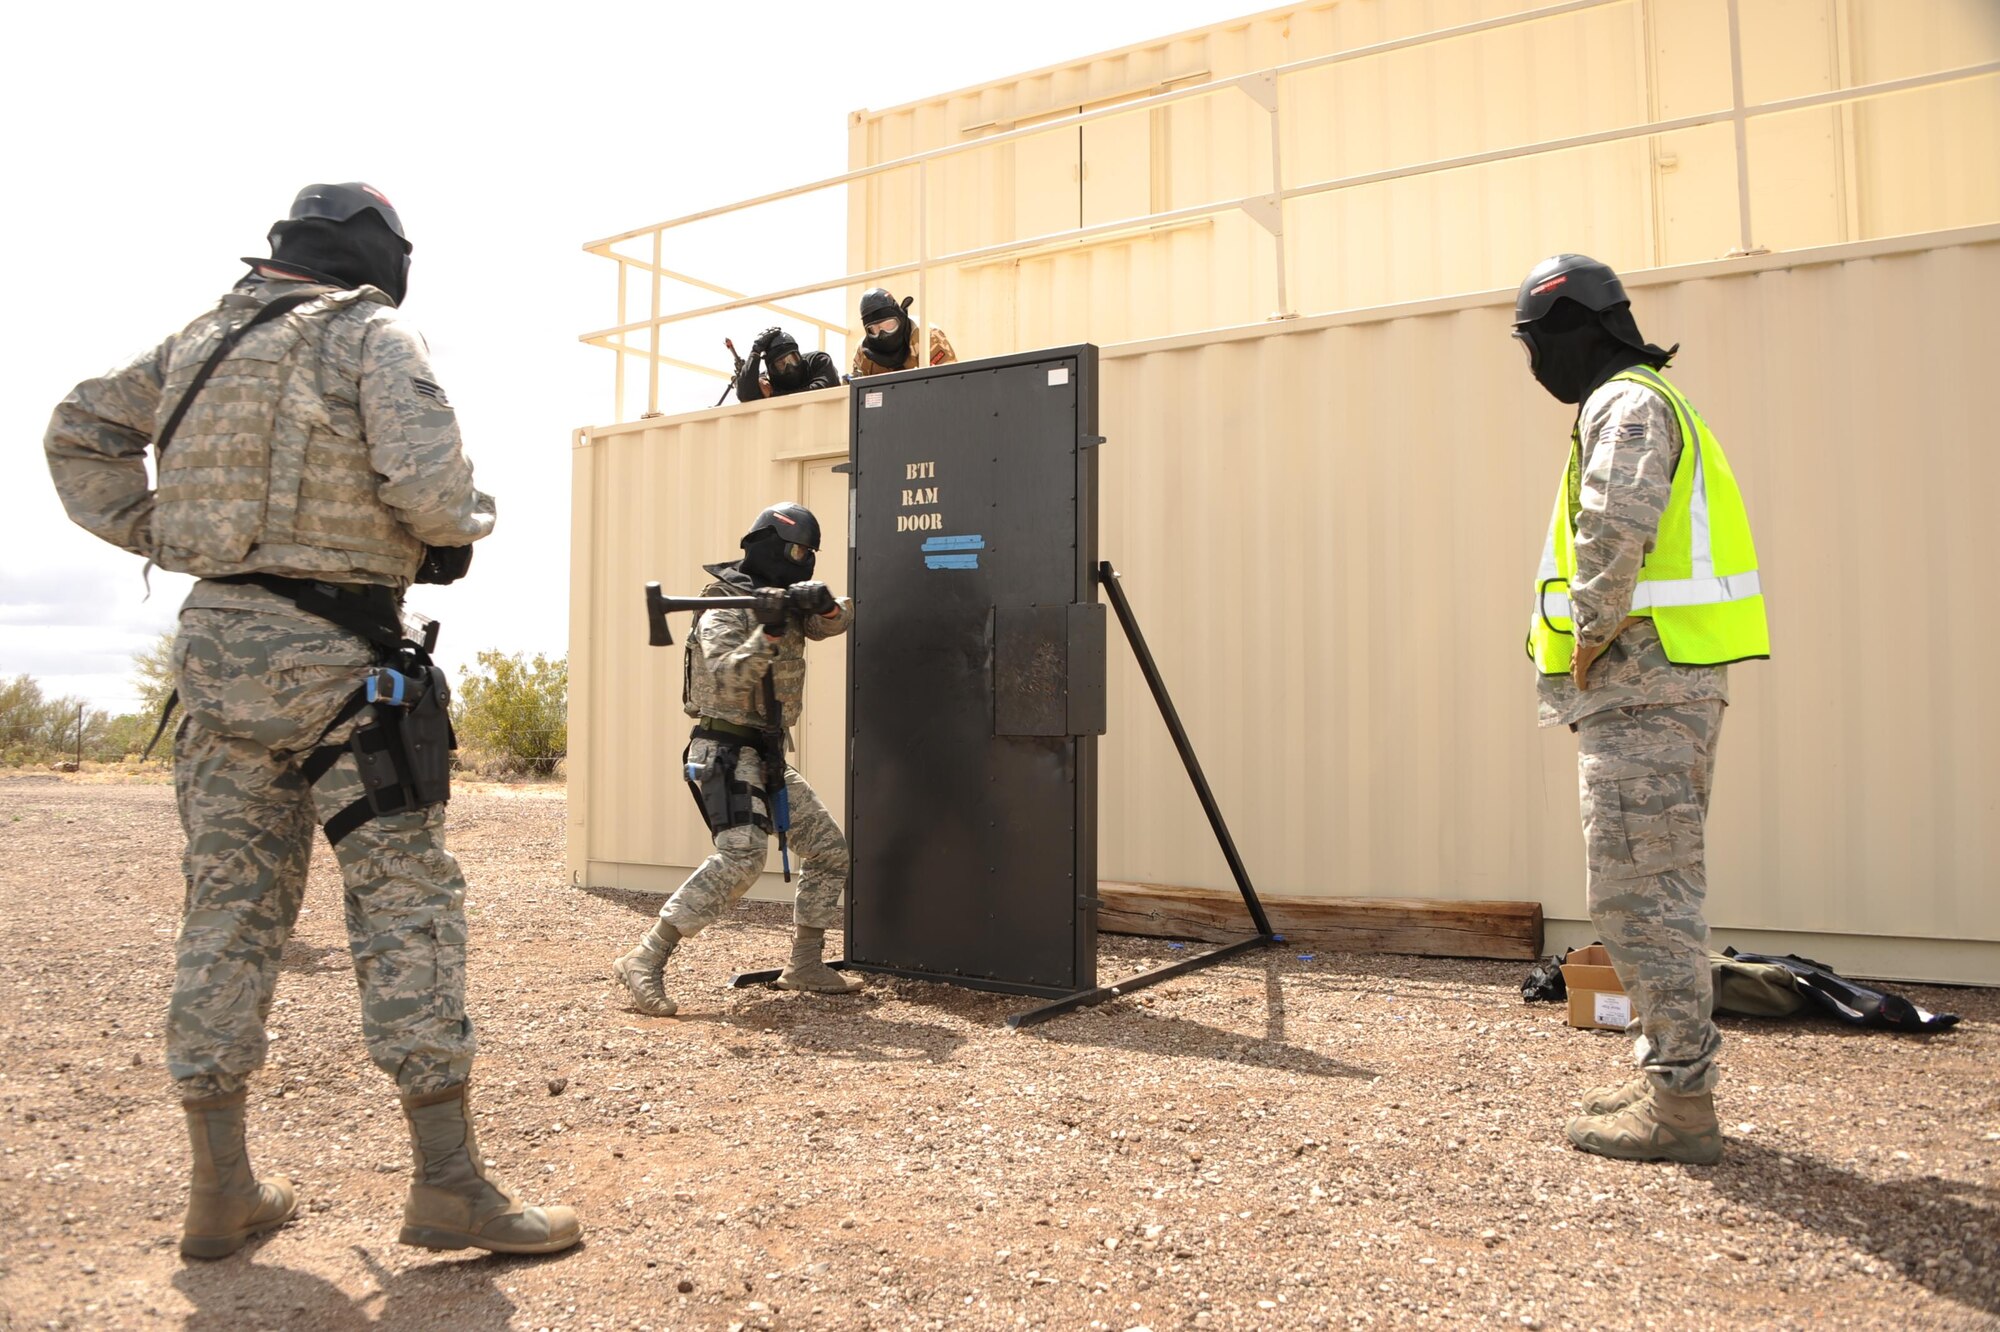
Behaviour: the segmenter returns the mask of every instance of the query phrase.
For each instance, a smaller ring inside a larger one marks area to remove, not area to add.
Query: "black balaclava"
[[[914,297],[905,297],[894,309],[898,322],[894,331],[886,335],[869,335],[864,338],[863,347],[869,358],[878,364],[891,369],[902,369],[909,358],[912,324],[907,312]],[[863,325],[887,315],[887,311],[870,312],[864,305],[863,314]]]
[[[774,391],[781,393],[794,392],[804,387],[810,376],[795,339],[787,334],[781,334],[768,345],[765,355],[765,364]],[[789,372],[780,370],[779,362],[788,353],[793,360]]]
[[[762,587],[788,587],[795,583],[810,580],[816,567],[816,552],[808,550],[805,561],[794,561],[784,558],[783,548],[786,544],[775,531],[765,530],[756,533],[748,540],[739,566]]]
[[[410,248],[371,210],[363,210],[341,223],[315,217],[276,223],[271,232],[272,253],[270,263],[349,289],[368,284],[383,290],[399,307],[406,295]],[[254,265],[268,262],[250,259]]]
[[[1598,314],[1567,298],[1557,300],[1547,315],[1527,326],[1531,348],[1533,377],[1553,396],[1567,404],[1581,404],[1592,391],[1616,374],[1637,364],[1664,366],[1678,348],[1665,349],[1643,342],[1628,304],[1617,305]]]

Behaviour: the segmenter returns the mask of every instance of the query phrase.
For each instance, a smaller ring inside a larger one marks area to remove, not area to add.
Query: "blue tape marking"
[[[968,535],[966,536],[940,536],[926,539],[921,546],[923,552],[932,552],[980,550],[985,548],[982,535]]]
[[[378,669],[367,678],[365,696],[368,703],[387,702],[393,706],[400,706],[404,702],[407,677],[391,668],[384,667]]]
[[[930,569],[978,569],[979,556],[975,553],[965,554],[945,554],[924,556],[926,567]]]

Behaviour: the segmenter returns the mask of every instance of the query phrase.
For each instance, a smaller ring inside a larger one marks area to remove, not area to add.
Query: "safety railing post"
[[[1728,0],[1727,9],[1732,97],[1732,112],[1739,221],[1739,254],[1747,255],[1758,251],[1753,241],[1749,170],[1747,151],[1747,121],[1742,47],[1740,29],[1739,0]]]
[[[928,235],[929,198],[928,191],[928,161],[919,161],[917,186],[918,224],[917,306],[919,314],[914,335],[919,364],[926,366],[930,364],[928,336],[930,313],[927,291],[927,279],[929,254]]]
[[[1284,185],[1282,165],[1282,132],[1279,88],[1277,76],[1270,75],[1268,112],[1271,158],[1271,192],[1275,202],[1276,224],[1273,236],[1274,243],[1277,314],[1280,318],[1292,318],[1294,314],[1289,297],[1287,268]]]
[[[661,309],[663,229],[656,228],[652,234],[651,312],[649,332],[651,353],[648,368],[648,413],[657,413],[659,409],[660,346],[662,319]]]
[[[616,350],[614,354],[615,363],[614,402],[613,421],[622,420],[625,412],[626,372],[627,355],[623,350]],[[627,294],[628,270],[623,257],[614,255],[617,259],[617,278],[616,309],[619,326],[627,323]],[[619,341],[623,343],[625,339],[621,337]]]

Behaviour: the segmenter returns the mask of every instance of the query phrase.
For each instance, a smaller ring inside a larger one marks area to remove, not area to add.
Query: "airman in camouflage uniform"
[[[850,378],[854,378],[956,362],[958,358],[949,340],[940,328],[933,326],[928,331],[928,357],[922,355],[914,344],[915,323],[907,313],[914,298],[905,298],[899,302],[885,289],[873,288],[863,294],[859,305],[864,337],[853,357]]]
[[[1521,319],[1532,287],[1551,282],[1579,290],[1599,271],[1613,284],[1611,270],[1584,259],[1583,265],[1541,265],[1523,286],[1516,333],[1526,332],[1535,377],[1559,400],[1579,404],[1577,502],[1572,518],[1575,572],[1567,587],[1575,642],[1571,673],[1539,676],[1539,724],[1570,726],[1580,739],[1579,780],[1588,869],[1588,909],[1634,1007],[1639,1078],[1590,1093],[1567,1135],[1583,1150],[1620,1158],[1705,1163],[1719,1159],[1722,1141],[1712,1099],[1720,1037],[1712,1019],[1703,837],[1716,750],[1728,696],[1726,667],[1680,666],[1669,659],[1652,619],[1630,615],[1639,569],[1655,542],[1684,443],[1675,411],[1656,390],[1613,375],[1637,365],[1663,365],[1672,354],[1641,340],[1620,286],[1606,310],[1559,298],[1538,320]]]
[[[381,654],[376,644],[302,607],[264,579],[308,579],[393,608],[421,570],[457,563],[494,527],[494,501],[475,487],[451,406],[435,380],[422,337],[398,313],[410,249],[389,201],[365,184],[308,187],[272,234],[274,252],[216,307],[121,369],[80,384],[56,409],[44,443],[53,478],[71,518],[100,537],[164,567],[200,577],[183,606],[173,654],[183,719],[174,747],[175,788],[184,831],[186,894],[167,1029],[168,1067],[187,1115],[195,1166],[182,1252],[218,1258],[292,1217],[296,1199],[284,1179],[256,1180],[245,1155],[243,1111],[249,1077],[263,1062],[280,952],[298,917],[315,829],[364,797],[357,761],[343,746],[376,712],[347,707]],[[428,1247],[547,1253],[574,1243],[580,1231],[570,1209],[525,1207],[483,1173],[465,1095],[476,1043],[465,1004],[464,877],[444,844],[442,803],[365,820],[335,842],[368,1052],[403,1094],[417,1166],[401,1238]],[[232,331],[240,338],[193,397],[198,372]],[[147,447],[164,434],[157,490],[147,484]],[[254,326],[249,320],[289,297],[303,302]],[[331,761],[321,773],[307,767],[317,751]]]
[[[790,813],[789,847],[799,860],[793,957],[776,982],[781,988],[845,994],[861,988],[824,964],[824,934],[840,922],[840,898],[851,864],[841,829],[801,773],[781,757],[804,702],[805,643],[844,634],[852,623],[852,604],[811,579],[819,537],[818,523],[804,507],[786,503],[763,511],[744,540],[745,557],[739,562],[705,566],[712,579],[703,596],[745,596],[763,588],[785,588],[782,610],[761,621],[750,609],[722,608],[702,611],[685,645],[685,710],[697,723],[682,759],[716,849],[665,903],[652,930],[613,966],[635,1007],[654,1016],[671,1016],[678,1007],[664,992],[663,967],[681,939],[708,927],[749,891],[763,871],[773,828],[772,781],[782,780]]]

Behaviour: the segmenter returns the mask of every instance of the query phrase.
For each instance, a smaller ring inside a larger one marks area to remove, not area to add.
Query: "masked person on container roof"
[[[958,358],[943,332],[934,326],[928,330],[929,358],[921,358],[913,344],[915,325],[907,312],[914,299],[907,297],[899,302],[886,289],[874,288],[864,294],[859,305],[865,337],[853,360],[852,378],[956,362]]]
[[[782,503],[760,512],[743,539],[740,560],[704,566],[712,578],[702,595],[736,597],[766,591],[766,608],[701,610],[684,647],[684,710],[696,721],[682,761],[685,780],[713,840],[714,851],[667,900],[650,930],[612,969],[638,1011],[670,1017],[678,1008],[664,989],[664,967],[682,940],[714,923],[755,885],[766,864],[770,835],[777,831],[782,852],[799,856],[793,954],[775,983],[781,988],[831,994],[852,993],[860,988],[823,961],[825,931],[840,921],[840,898],[849,873],[849,850],[841,830],[802,774],[786,760],[789,737],[804,704],[805,644],[847,632],[854,608],[814,578],[821,529],[813,513],[798,504]]]
[[[581,1231],[570,1208],[526,1206],[486,1174],[466,1094],[476,1043],[465,1005],[465,878],[443,842],[450,742],[447,689],[425,646],[404,637],[402,599],[411,582],[451,583],[468,570],[472,545],[493,530],[495,502],[476,488],[455,415],[417,330],[400,312],[413,251],[395,207],[372,185],[309,185],[270,232],[271,251],[218,304],[121,369],[80,384],[54,410],[44,448],[58,494],[78,525],[158,566],[198,577],[180,612],[174,651],[177,704],[186,711],[172,749],[187,882],[166,1031],[167,1065],[186,1115],[194,1165],[181,1253],[218,1258],[295,1215],[295,1192],[284,1178],[253,1175],[245,1142],[246,1086],[263,1061],[280,953],[300,913],[314,835],[322,828],[340,869],[368,1054],[399,1086],[415,1163],[400,1241],[428,1248],[546,1254],[575,1244]],[[148,448],[157,450],[158,486],[148,486]]]
[[[1567,1136],[1581,1150],[1622,1159],[1713,1163],[1724,1149],[1712,1096],[1720,1038],[1713,1021],[1705,902],[1705,831],[1730,663],[1769,657],[1768,631],[1749,519],[1729,461],[1703,418],[1662,372],[1675,352],[1644,341],[1616,273],[1586,256],[1564,253],[1535,266],[1518,291],[1514,328],[1535,378],[1554,398],[1578,408],[1536,578],[1527,650],[1539,673],[1540,723],[1568,725],[1577,734],[1590,915],[1635,1010],[1638,1078],[1589,1093]]]
[[[768,398],[839,386],[840,379],[836,364],[828,353],[820,350],[802,354],[796,340],[782,328],[774,327],[764,331],[754,342],[734,382],[739,401],[749,403]]]

